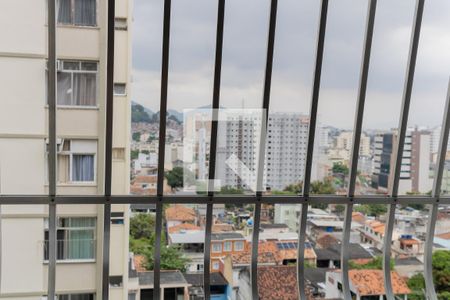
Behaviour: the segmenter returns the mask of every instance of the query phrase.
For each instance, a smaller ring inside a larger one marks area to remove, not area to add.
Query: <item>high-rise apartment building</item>
[[[287,185],[301,181],[304,172],[308,135],[309,117],[298,113],[271,113],[268,119],[266,139],[266,153],[264,167],[264,186],[272,190],[283,190]],[[229,156],[234,155],[245,164],[250,171],[256,172],[258,163],[257,159],[259,150],[260,132],[259,126],[254,124],[259,120],[242,120],[240,121],[231,121],[219,127],[219,148],[218,150],[219,164],[224,162]],[[222,186],[229,186],[247,189],[251,183],[243,182],[242,178],[236,174],[236,172],[227,166],[218,167],[219,177],[222,182]]]
[[[426,193],[431,189],[430,168],[431,154],[430,145],[431,145],[429,132],[416,130],[418,129],[407,129],[404,147],[400,176],[399,194],[403,194],[407,192],[417,192]],[[397,142],[397,136],[396,132],[391,132],[387,133],[380,133],[375,136],[374,165],[374,169],[372,177],[372,187],[382,191],[388,191],[391,183],[390,179],[393,175],[393,164],[395,160],[395,146]]]
[[[57,18],[56,47],[57,59],[57,193],[61,195],[94,195],[103,194],[104,180],[105,138],[107,10],[107,0],[57,0]],[[0,193],[8,195],[48,195],[47,160],[48,129],[47,82],[47,0],[2,0],[0,18],[3,30],[0,31],[0,77],[2,93],[0,100]],[[48,205],[2,205],[1,210],[0,289],[2,296],[8,299],[41,299],[47,295],[48,250]],[[102,250],[103,240],[103,205],[57,205],[57,244],[56,293],[59,299],[101,299]],[[130,100],[129,96],[130,72],[130,50],[131,0],[116,0],[116,26],[114,86],[113,180],[112,184],[113,194],[129,194]],[[128,205],[112,205],[110,267],[110,299],[128,299]]]

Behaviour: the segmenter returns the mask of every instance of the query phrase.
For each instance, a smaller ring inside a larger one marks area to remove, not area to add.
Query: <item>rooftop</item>
[[[171,271],[161,270],[160,274],[160,278],[161,286],[167,285],[171,285],[171,287],[178,286],[182,287],[189,285],[181,272],[177,270]],[[154,271],[148,271],[146,272],[138,272],[139,281],[139,285],[144,286],[148,286],[153,287],[154,279]]]
[[[193,286],[203,286],[203,273],[183,273],[184,277],[188,284],[192,285]],[[210,282],[211,286],[218,285],[228,285],[228,282],[222,274],[223,273],[217,272],[211,272],[210,275]]]
[[[201,229],[200,227],[189,223],[182,223],[168,228],[168,232],[171,233],[179,233],[183,231],[200,231]]]
[[[195,213],[194,209],[181,205],[177,204],[169,207],[165,210],[166,221],[174,221],[191,222],[195,221],[196,217],[196,213]]]
[[[297,285],[292,283],[294,283],[297,281],[297,271],[296,266],[262,266],[258,268],[258,285],[259,299],[262,300],[287,299],[298,299]]]
[[[244,236],[240,233],[234,232],[217,232],[211,234],[211,239],[212,241],[229,240],[244,240]]]

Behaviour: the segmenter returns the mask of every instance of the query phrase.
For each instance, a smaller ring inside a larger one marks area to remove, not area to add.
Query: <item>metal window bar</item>
[[[158,200],[156,204],[155,237],[154,264],[154,278],[153,299],[160,299],[160,268],[161,250],[162,218],[162,204],[164,185],[164,169],[165,151],[166,133],[167,103],[168,83],[169,61],[170,35],[171,2],[171,0],[164,0],[163,38],[162,51],[161,81],[160,100],[160,117],[159,134],[158,163],[157,194]]]
[[[432,268],[433,270],[432,262],[433,242],[438,211],[438,207],[439,199],[434,204],[430,205],[430,213],[427,225],[425,249],[424,250],[424,275],[427,295],[429,300],[437,300],[437,297],[433,281]],[[446,154],[450,128],[450,80],[449,80],[446,103],[443,119],[437,162],[435,167],[433,187],[431,197],[440,197],[443,174],[445,163],[445,158]]]
[[[204,288],[204,295],[205,299],[210,299],[210,273],[211,241],[213,210],[214,182],[215,177],[216,163],[217,140],[218,126],[218,110],[220,106],[221,69],[222,65],[223,39],[224,26],[225,4],[225,0],[218,0],[217,24],[216,37],[215,62],[214,73],[213,93],[212,106],[212,116],[209,160],[209,178],[207,190],[208,192],[208,196],[210,200],[207,205],[205,231],[204,256],[204,273],[203,278]]]
[[[305,166],[305,172],[303,178],[303,196],[299,224],[299,233],[297,253],[297,272],[298,290],[299,298],[302,300],[307,300],[305,292],[306,291],[305,280],[305,268],[304,263],[305,259],[304,250],[305,252],[306,230],[306,224],[309,198],[312,162],[313,158],[314,144],[318,106],[324,50],[328,10],[328,0],[321,0],[321,6],[316,49],[315,67],[314,71],[313,80],[312,96],[310,110],[310,119],[308,136],[307,151]]]
[[[47,82],[48,98],[48,106],[49,110],[48,117],[48,131],[49,135],[48,156],[49,154],[48,163],[49,195],[49,250],[48,279],[48,299],[55,299],[56,273],[57,245],[56,212],[56,204],[54,201],[56,194],[56,188],[57,176],[56,172],[57,154],[56,127],[56,84],[57,80],[56,59],[56,0],[48,0],[48,50],[48,78]]]
[[[355,187],[358,168],[358,163],[363,120],[368,78],[372,42],[377,0],[369,0],[368,5],[367,19],[363,55],[363,59],[361,69],[357,106],[353,134],[353,141],[350,165],[349,181],[347,195],[351,202],[355,194]],[[345,215],[343,229],[343,234],[341,248],[341,262],[342,282],[344,298],[348,299],[352,298],[350,289],[349,276],[349,261],[350,257],[349,248],[349,244],[352,220],[353,204],[351,203],[346,205]]]
[[[254,207],[251,258],[251,271],[252,293],[252,299],[257,300],[259,299],[258,288],[257,284],[258,280],[257,270],[258,266],[258,256],[259,234],[261,211],[261,199],[263,187],[264,168],[265,156],[266,136],[268,120],[270,108],[270,101],[271,85],[273,65],[274,49],[276,26],[278,0],[271,0],[268,37],[266,60],[264,86],[262,106],[261,133],[259,149],[256,184],[257,188],[256,193],[257,202]]]
[[[160,299],[160,255],[162,224],[162,204],[187,203],[208,204],[212,210],[212,203],[237,204],[247,203],[259,206],[263,203],[293,203],[302,205],[298,250],[298,282],[300,299],[305,299],[304,256],[305,229],[308,205],[321,203],[332,204],[344,204],[350,206],[354,204],[389,204],[389,217],[385,235],[384,256],[384,270],[387,299],[394,299],[390,275],[390,248],[396,204],[404,204],[419,203],[432,205],[427,231],[425,267],[427,294],[430,299],[436,299],[432,278],[432,268],[431,261],[433,237],[438,204],[450,204],[450,196],[440,196],[440,184],[443,174],[443,166],[450,125],[450,83],[441,137],[438,162],[432,196],[398,196],[398,188],[406,129],[424,4],[424,0],[417,0],[403,100],[394,176],[391,191],[388,196],[355,196],[350,193],[346,196],[332,195],[309,195],[310,180],[322,65],[328,4],[328,0],[322,0],[314,75],[306,165],[304,177],[303,194],[294,196],[282,195],[251,195],[225,196],[212,194],[195,196],[163,195],[165,134],[167,109],[167,95],[171,0],[165,0],[164,9],[164,23],[161,83],[160,134],[157,196],[111,196],[112,109],[114,38],[114,0],[108,0],[108,55],[105,172],[105,195],[85,196],[72,196],[56,195],[56,21],[55,0],[49,0],[48,5],[48,84],[49,122],[49,195],[0,195],[0,205],[33,205],[40,204],[49,205],[49,252],[48,297],[55,298],[56,242],[56,204],[105,204],[105,209],[112,204],[157,203],[154,284],[154,297]],[[109,253],[109,227],[105,226],[105,235],[102,290],[104,299],[108,299],[108,279],[109,259],[104,259]],[[266,66],[265,104],[268,108],[270,89],[270,80],[267,76],[269,68]],[[220,76],[220,66],[217,62],[218,51],[222,49],[222,40],[220,46],[216,48],[216,65],[215,76]],[[268,61],[272,59],[273,45],[269,33]],[[223,15],[221,20],[218,24],[218,37],[223,38]],[[252,250],[252,269],[256,267],[257,248]],[[215,82],[215,91],[218,102],[220,80]],[[224,0],[219,0],[219,21],[222,13],[220,6],[224,4]],[[277,0],[272,0],[271,17],[275,9],[273,5]],[[354,160],[356,145],[354,141],[352,159]],[[257,280],[252,279],[252,286],[257,285]],[[344,257],[344,264],[348,264],[348,257]],[[362,104],[360,100],[358,107],[360,113]],[[347,226],[345,231],[349,231],[351,226]],[[275,24],[273,24],[273,34],[275,31]],[[219,33],[219,23],[222,28]],[[377,1],[371,0],[372,5]],[[366,31],[366,44],[368,36]]]
[[[383,261],[384,279],[386,296],[388,300],[394,300],[395,297],[392,285],[390,260],[391,258],[391,247],[395,218],[395,213],[397,201],[403,154],[405,140],[408,123],[409,110],[410,106],[413,83],[417,56],[424,5],[424,0],[417,0],[414,18],[414,23],[412,28],[411,41],[408,59],[405,82],[399,126],[397,137],[397,142],[395,150],[396,158],[391,186],[389,194],[393,197],[393,202],[389,205],[387,222],[384,235],[383,256]]]
[[[111,211],[110,197],[112,193],[112,152],[113,130],[113,115],[114,93],[114,57],[115,53],[114,49],[115,43],[115,0],[108,0],[107,23],[107,37],[106,86],[106,104],[105,153],[104,196],[105,194],[106,202],[104,205],[103,220],[103,227],[102,270],[102,299],[106,300],[109,299],[109,279],[110,245]]]

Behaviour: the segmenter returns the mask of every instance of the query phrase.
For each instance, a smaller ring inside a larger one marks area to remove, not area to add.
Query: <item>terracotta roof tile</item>
[[[446,232],[448,233],[444,233],[437,235],[436,236],[443,239],[450,240],[450,232]]]
[[[221,224],[213,224],[212,227],[212,232],[229,232],[234,230],[233,225],[224,223],[219,223]]]
[[[156,183],[157,181],[157,176],[153,175],[137,175],[135,178],[133,183]]]
[[[184,222],[195,221],[196,217],[195,211],[191,208],[186,207],[182,205],[173,205],[166,209],[165,212],[166,220],[171,221],[180,221]]]
[[[262,266],[258,268],[258,291],[260,300],[294,300],[298,299],[297,284],[297,277],[296,266]]]
[[[363,224],[365,221],[365,217],[363,213],[359,212],[353,212],[352,215],[352,221],[353,221]]]
[[[326,234],[322,236],[318,238],[317,237],[316,244],[322,248],[328,248],[333,245],[338,244],[339,242],[335,237],[329,234]]]
[[[251,255],[250,251],[245,251],[238,253],[234,253],[231,255],[232,261],[234,265],[249,265],[251,262]],[[273,253],[271,252],[260,252],[258,255],[258,263],[261,264],[276,264],[276,260]]]
[[[353,286],[354,286],[358,289],[358,293],[362,296],[377,295],[385,295],[383,272],[382,270],[349,270],[349,278]],[[401,278],[399,274],[392,270],[391,275],[394,294],[410,294],[411,290],[408,288],[407,284],[403,278]]]

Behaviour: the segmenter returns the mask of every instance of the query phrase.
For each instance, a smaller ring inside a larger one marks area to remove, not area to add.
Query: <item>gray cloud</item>
[[[179,110],[208,104],[211,100],[217,5],[217,1],[205,0],[173,0],[170,63],[169,106]],[[359,0],[340,0],[330,2],[321,96],[320,114],[322,123],[343,127],[352,127],[362,50],[367,2]],[[364,127],[369,128],[387,128],[397,125],[405,72],[415,1],[405,0],[385,0],[378,3]],[[229,107],[257,107],[261,104],[270,1],[266,0],[228,0],[226,8],[222,87],[222,104]],[[279,2],[271,109],[308,112],[309,107],[313,66],[319,11],[319,0],[284,0]],[[416,74],[410,123],[422,125],[436,125],[440,123],[450,69],[450,0],[433,0],[426,3],[421,41]],[[133,99],[154,109],[158,108],[163,0],[135,0],[133,38]]]

